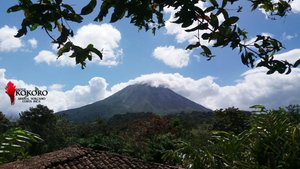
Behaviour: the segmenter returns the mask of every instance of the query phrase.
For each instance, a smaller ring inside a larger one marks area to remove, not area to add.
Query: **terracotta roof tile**
[[[27,160],[17,161],[1,165],[0,164],[0,169],[181,169],[178,167],[170,166],[156,163],[148,162],[139,159],[128,157],[113,153],[102,151],[95,150],[78,146],[72,146],[67,148],[53,152],[47,153],[39,156],[35,156]]]

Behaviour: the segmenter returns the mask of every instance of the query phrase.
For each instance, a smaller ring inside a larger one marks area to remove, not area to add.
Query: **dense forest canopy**
[[[20,159],[25,159],[33,155],[54,151],[75,144],[99,150],[117,153],[145,160],[193,169],[206,168],[218,169],[223,168],[264,168],[268,169],[279,168],[299,168],[300,138],[300,110],[299,105],[291,105],[285,108],[269,110],[261,105],[253,106],[254,110],[250,112],[240,110],[234,107],[216,110],[212,112],[184,112],[177,114],[162,116],[149,112],[131,113],[116,115],[108,120],[97,119],[93,122],[83,123],[73,123],[53,113],[54,112],[42,104],[20,113],[20,119],[16,122],[9,122],[1,112],[0,125],[1,129],[0,138],[0,164]]]

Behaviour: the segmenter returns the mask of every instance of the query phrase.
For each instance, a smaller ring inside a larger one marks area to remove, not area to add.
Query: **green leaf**
[[[98,16],[93,20],[96,21],[101,22],[106,15],[108,14],[109,10],[112,6],[112,4],[107,2],[108,1],[103,1],[100,8],[100,13],[99,11]]]
[[[83,15],[87,15],[91,13],[91,11],[92,13],[97,4],[97,0],[90,0],[89,4],[82,8],[81,13],[79,14]]]
[[[122,18],[116,13],[113,13],[111,17],[111,18],[110,22],[113,23]]]
[[[52,27],[51,23],[45,23],[43,26],[46,30],[51,31],[52,31]]]
[[[15,5],[7,9],[7,13],[15,12],[23,9],[22,6],[18,5]]]
[[[229,26],[234,24],[240,19],[238,17],[234,16],[232,17],[231,17],[225,20],[223,24],[227,26]]]
[[[87,57],[89,61],[92,61],[92,55],[89,54]]]
[[[114,13],[112,14],[115,14],[118,18],[118,20],[122,19],[125,15],[127,8],[123,6],[118,6],[120,7],[115,7]]]
[[[69,52],[73,44],[71,43],[73,42],[67,42],[64,46],[57,51],[58,57],[59,57],[64,53]]]
[[[216,7],[218,7],[218,4],[216,0],[210,0],[211,4]]]
[[[272,74],[277,70],[274,68],[270,68],[267,72],[268,76],[270,74]]]
[[[200,46],[200,42],[196,42],[198,43],[188,45],[186,48],[186,50],[193,50],[191,49],[196,48]]]
[[[260,62],[255,66],[258,67],[266,67],[267,65],[267,63],[262,61]]]
[[[206,8],[204,12],[205,13],[211,12],[212,11],[216,9],[214,6],[209,6],[211,7]]]
[[[30,26],[30,30],[32,31],[36,29],[39,25],[40,24],[34,24]]]
[[[203,33],[205,34],[202,34],[201,38],[202,36],[202,39],[206,40],[210,38],[212,36],[208,33]]]
[[[69,5],[67,4],[62,3],[64,4],[61,4],[61,6],[68,10],[72,13],[75,13],[74,9]]]
[[[186,19],[188,20],[184,20],[182,24],[182,27],[185,28],[193,24],[193,20],[191,19]]]
[[[248,65],[248,61],[246,56],[243,52],[241,55],[242,64],[243,62],[244,65]]]
[[[98,49],[94,48],[93,44],[89,44],[86,49],[91,52],[92,52],[98,55],[101,60],[103,56],[102,55],[102,54]]]
[[[22,26],[22,28],[18,30],[18,32],[14,37],[18,38],[22,36],[27,34],[27,30],[26,27]]]
[[[296,138],[299,132],[299,129],[296,127],[294,127],[292,133],[292,141],[295,145],[296,144],[296,140],[297,142]]]
[[[68,37],[70,34],[69,28],[68,30],[63,24],[62,26],[62,31],[59,37],[57,38],[56,43],[60,44],[64,44],[68,39]]]
[[[217,16],[211,13],[210,18],[211,18],[210,22],[211,26],[213,26],[214,29],[217,29],[219,25],[219,22]]]
[[[242,61],[243,64],[248,66],[249,68],[249,64],[253,69],[254,63],[253,64],[254,61],[253,57],[254,55],[254,54],[250,52],[246,52],[244,55],[243,53],[241,57]]]
[[[224,8],[227,4],[228,0],[223,0],[221,8]]]
[[[212,55],[212,53],[210,49],[206,46],[205,45],[201,45],[201,47],[206,55],[208,56]]]
[[[234,17],[230,17],[228,20],[230,24],[232,24],[236,23],[239,19],[239,17],[233,16]]]
[[[298,67],[300,64],[300,59],[299,59],[294,63],[293,67]]]
[[[79,23],[81,23],[83,19],[80,15],[76,14],[70,14],[69,16],[69,20]]]
[[[103,59],[103,55],[102,54],[98,49],[94,48],[93,48],[89,50],[98,55],[101,60]]]
[[[31,143],[35,142],[37,143],[43,141],[39,136],[33,133],[23,130],[19,128],[12,128],[2,134],[0,134],[0,165],[3,161],[10,160],[11,155],[15,156],[19,159],[24,157],[25,154],[27,154],[27,147],[28,149],[30,145],[31,147]]]
[[[196,27],[189,29],[185,30],[186,32],[190,32],[198,30],[204,30],[208,29],[208,23],[202,23],[198,24]]]

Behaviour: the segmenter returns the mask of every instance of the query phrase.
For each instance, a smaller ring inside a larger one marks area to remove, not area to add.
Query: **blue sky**
[[[50,43],[51,39],[40,29],[29,33],[24,37],[17,39],[13,37],[21,23],[22,12],[7,14],[6,9],[18,1],[2,1],[0,7],[0,110],[7,114],[15,114],[36,105],[19,102],[12,106],[9,103],[9,99],[5,93],[5,87],[8,81],[13,81],[17,87],[32,88],[37,87],[49,90],[49,94],[43,104],[57,111],[82,106],[105,98],[128,85],[138,83],[147,83],[154,86],[165,86],[194,101],[212,109],[234,106],[245,109],[254,104],[264,104],[269,107],[277,107],[292,104],[300,104],[299,91],[300,69],[296,68],[290,75],[275,75],[267,76],[264,69],[249,69],[241,63],[239,53],[228,48],[215,48],[211,50],[217,56],[209,62],[205,58],[199,56],[200,50],[187,51],[183,49],[194,39],[192,34],[188,34],[177,25],[170,23],[174,9],[165,9],[166,15],[166,26],[158,31],[155,36],[149,32],[140,31],[129,23],[127,19],[111,24],[106,21],[102,23],[92,22],[95,14],[87,18],[80,24],[70,24],[76,35],[71,39],[78,45],[85,45],[91,42],[104,51],[104,61],[95,59],[83,70],[66,56],[56,59],[56,48]],[[292,5],[293,10],[288,16],[277,20],[269,20],[263,11],[252,12],[246,7],[243,12],[238,14],[240,18],[239,27],[244,28],[248,31],[249,40],[259,34],[265,34],[278,39],[284,43],[285,49],[278,56],[292,61],[300,58],[300,25],[298,21],[300,13],[300,2],[296,0]],[[79,8],[85,5],[78,3],[74,7]],[[243,1],[241,5],[247,5],[247,1]]]

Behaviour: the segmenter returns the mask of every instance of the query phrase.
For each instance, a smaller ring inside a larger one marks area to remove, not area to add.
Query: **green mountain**
[[[129,112],[153,112],[160,115],[175,114],[173,113],[186,112],[196,111],[205,112],[210,112],[211,110],[204,107],[182,96],[167,88],[161,87],[152,87],[148,85],[139,84],[137,85],[132,85],[125,88],[111,96],[103,100],[81,107],[64,111],[58,112],[59,115],[63,115],[68,119],[75,122],[83,122],[96,120],[99,118],[104,119],[108,119],[117,114],[123,114]]]

